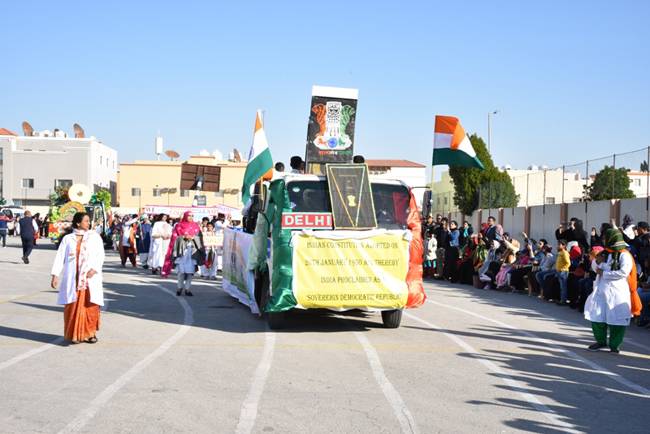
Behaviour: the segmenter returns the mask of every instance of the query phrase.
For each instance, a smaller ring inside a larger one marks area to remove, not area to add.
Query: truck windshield
[[[397,185],[373,182],[372,186],[375,211],[378,227],[385,229],[406,229],[410,202],[410,195],[408,189],[402,185]],[[293,212],[331,212],[331,207],[327,182],[311,180],[300,181],[296,180],[287,184],[288,193],[291,207]]]

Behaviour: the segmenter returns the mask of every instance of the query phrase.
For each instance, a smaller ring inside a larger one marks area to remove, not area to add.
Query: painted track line
[[[0,371],[1,371],[26,359],[33,356],[53,348],[63,343],[64,339],[62,336],[53,340],[48,343],[19,355],[1,363],[0,364]]]
[[[276,339],[276,334],[267,330],[265,334],[265,343],[262,356],[253,376],[249,391],[242,404],[239,420],[235,432],[238,434],[247,434],[251,433],[255,425],[259,404],[268,376],[272,363]]]
[[[650,352],[650,346],[645,345],[634,340],[627,335],[625,338],[625,344],[637,347],[645,350]],[[434,289],[425,289],[425,291],[435,292],[450,293],[458,294],[458,292],[453,290],[443,288],[448,288],[457,289],[456,287],[450,286],[439,286]],[[516,308],[520,308],[534,310],[528,307],[514,306],[507,304],[500,300],[492,299],[491,297],[490,301],[500,307],[510,309]],[[584,328],[586,324],[580,323],[569,319],[561,318],[557,320],[580,328]],[[471,301],[471,297],[467,296],[469,297],[464,297],[469,301]],[[535,310],[538,314],[542,312]]]
[[[190,330],[193,323],[193,311],[185,299],[176,297],[175,292],[166,288],[159,284],[155,284],[158,288],[172,296],[180,303],[184,311],[184,316],[183,325],[181,325],[175,334],[162,343],[159,347],[136,364],[100,393],[90,404],[87,408],[82,411],[66,426],[59,433],[77,432],[84,428],[88,422],[94,418],[94,417],[105,404],[111,400],[114,395],[154,361],[161,356],[185,335]]]
[[[534,396],[529,393],[520,391],[526,389],[523,385],[515,380],[496,364],[491,361],[478,357],[474,357],[475,360],[482,364],[489,370],[499,375],[500,379],[510,388],[521,396],[528,402],[550,422],[563,429],[564,432],[579,433],[575,426],[564,421],[560,415],[545,405]],[[468,343],[456,336],[450,333],[442,331],[441,327],[407,312],[402,312],[406,317],[422,324],[431,329],[439,332],[454,342],[465,351],[475,356],[480,356],[480,353]]]
[[[379,357],[375,349],[364,334],[360,332],[354,332],[355,336],[361,345],[368,359],[372,372],[384,395],[391,406],[400,425],[403,433],[417,433],[418,429],[414,418],[398,392],[386,376]]]
[[[460,312],[503,327],[513,331],[516,333],[530,338],[537,342],[542,343],[548,347],[559,351],[571,358],[589,367],[596,373],[607,376],[622,385],[639,393],[646,398],[650,398],[650,390],[627,379],[619,374],[615,373],[600,365],[590,360],[585,358],[574,352],[559,345],[554,341],[540,337],[531,332],[521,330],[508,324],[471,311],[431,300],[427,300],[427,302],[435,305]]]

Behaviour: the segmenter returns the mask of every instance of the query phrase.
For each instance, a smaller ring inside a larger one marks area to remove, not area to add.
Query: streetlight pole
[[[491,119],[492,115],[494,115],[498,113],[498,110],[493,110],[495,111],[488,112],[488,135],[488,151],[491,155]]]

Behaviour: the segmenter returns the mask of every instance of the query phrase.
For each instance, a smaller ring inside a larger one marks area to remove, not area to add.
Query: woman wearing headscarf
[[[97,342],[96,332],[99,328],[100,318],[100,306],[104,305],[103,294],[102,270],[104,259],[104,248],[101,236],[96,232],[90,230],[90,219],[87,213],[76,213],[73,218],[72,226],[73,232],[63,237],[57,252],[51,273],[52,277],[51,284],[52,288],[59,290],[57,303],[64,306],[64,338],[74,344],[82,342],[93,343]]]
[[[153,274],[155,274],[162,269],[165,263],[165,259],[169,246],[172,235],[172,226],[167,221],[167,215],[163,214],[160,214],[154,224],[151,231],[151,237],[150,250],[148,264]]]
[[[597,351],[608,346],[611,352],[618,353],[627,327],[632,317],[640,314],[641,305],[637,292],[637,277],[635,261],[628,250],[622,234],[618,229],[608,229],[604,235],[605,251],[592,262],[592,267],[596,275],[594,290],[586,301],[584,309],[584,317],[592,323],[592,329],[596,342],[588,347],[590,351]]]
[[[194,294],[190,291],[192,278],[195,273],[198,266],[203,264],[203,246],[200,226],[194,221],[192,211],[185,212],[181,221],[174,227],[171,240],[162,272],[162,277],[167,277],[175,266],[177,270],[178,279],[177,294],[179,297],[185,289],[185,295],[191,296]]]

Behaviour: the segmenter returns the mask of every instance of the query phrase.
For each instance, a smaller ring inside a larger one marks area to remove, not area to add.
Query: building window
[[[443,199],[445,205],[449,204],[448,203],[448,199],[449,198],[445,197]]]
[[[641,185],[641,179],[638,179],[634,180],[636,185],[640,187]]]
[[[139,188],[132,188],[131,191],[131,196],[136,197],[142,196],[141,195],[141,189]]]
[[[103,163],[103,156],[100,156],[100,165],[104,164]]]
[[[548,205],[554,205],[555,203],[555,198],[553,197],[546,197],[545,204]]]
[[[180,196],[183,197],[189,197],[190,192],[188,191],[190,190],[186,190],[182,189],[180,191]]]
[[[161,195],[161,189],[157,188],[154,188],[153,191],[153,196],[156,197],[160,197]]]
[[[23,178],[22,181],[22,188],[27,189],[27,188],[32,189],[34,188],[34,179],[30,178]]]
[[[55,189],[64,189],[68,188],[73,185],[73,180],[69,179],[56,179],[55,182]]]

